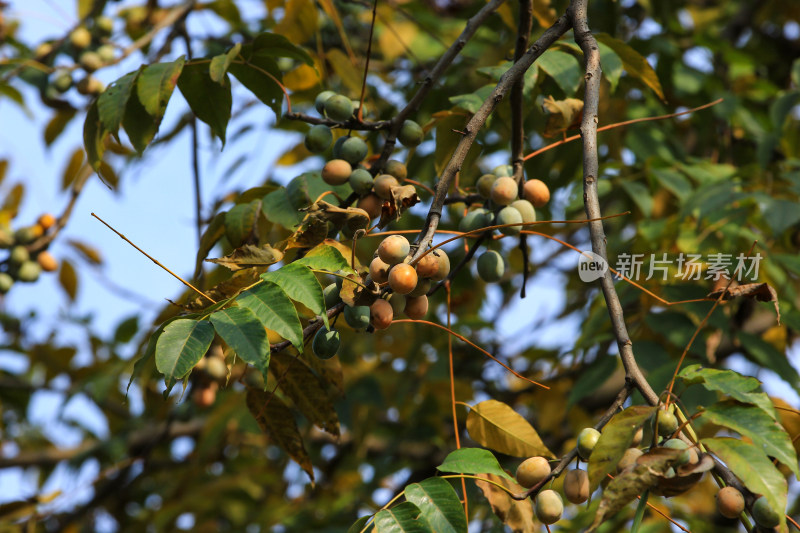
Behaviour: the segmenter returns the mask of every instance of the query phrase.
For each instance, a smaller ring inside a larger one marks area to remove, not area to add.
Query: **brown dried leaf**
[[[519,500],[512,499],[509,494],[493,484],[485,481],[474,481],[489,502],[494,514],[515,533],[532,533],[536,531],[536,527],[533,516],[533,509],[530,498]],[[526,490],[519,485],[509,480],[494,474],[482,474],[481,476],[489,479],[506,487],[516,494],[522,493]]]
[[[285,250],[298,247],[305,248],[315,246],[325,240],[332,229],[339,230],[345,226],[351,231],[367,228],[371,218],[365,210],[354,207],[341,208],[321,200],[306,208],[307,213],[297,230],[287,240],[277,245]]]
[[[218,302],[224,300],[233,296],[243,289],[259,281],[260,277],[260,273],[254,270],[248,270],[246,269],[235,272],[232,277],[218,284],[205,292],[209,297]],[[192,311],[202,310],[209,306],[209,301],[205,298],[199,296],[187,305],[186,309]]]
[[[729,288],[722,297],[722,300],[729,300],[740,297],[753,298],[758,301],[765,302],[773,302],[776,311],[778,324],[780,324],[779,300],[776,290],[766,283],[752,283]],[[712,299],[718,299],[725,289],[720,289],[709,293],[705,298]]]
[[[236,249],[230,254],[222,258],[216,258],[206,259],[206,261],[220,265],[234,271],[252,267],[264,267],[278,262],[282,260],[284,254],[279,250],[273,248],[268,244],[260,246],[250,245],[245,245]]]
[[[342,301],[349,306],[354,306],[359,298],[364,289],[363,285],[361,278],[353,274],[348,274],[347,279],[343,279],[339,295]],[[356,280],[362,284],[355,283],[351,281],[348,281],[348,279]]]
[[[87,244],[80,241],[70,239],[66,242],[79,252],[81,256],[89,262],[96,265],[102,264],[103,260],[99,250]]]
[[[390,191],[390,199],[383,202],[381,216],[377,227],[382,229],[391,222],[400,218],[405,211],[411,207],[417,204],[420,200],[413,185],[393,186]]]
[[[667,497],[675,496],[684,493],[696,485],[701,479],[706,471],[713,469],[714,465],[714,459],[708,454],[702,454],[697,463],[684,465],[675,469],[676,475],[670,478],[662,477],[656,486],[651,489],[651,493]]]
[[[556,100],[551,96],[547,96],[543,102],[543,110],[548,113],[548,117],[544,132],[541,134],[546,138],[559,136],[563,135],[566,130],[578,128],[581,122],[583,114],[583,101],[578,99],[570,98],[563,100]]]

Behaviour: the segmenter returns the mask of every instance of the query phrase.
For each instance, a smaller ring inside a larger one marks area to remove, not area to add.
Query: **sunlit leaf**
[[[175,61],[164,63],[157,63],[146,66],[140,71],[136,85],[138,98],[147,113],[154,117],[162,117],[164,113],[185,63],[185,58],[181,57]]]
[[[236,43],[232,48],[225,53],[216,56],[212,58],[209,67],[209,75],[212,80],[222,85],[228,85],[226,74],[231,63],[239,54],[242,47],[241,43]]]
[[[279,285],[291,299],[304,305],[317,315],[321,315],[326,327],[328,327],[328,321],[325,309],[322,288],[317,278],[307,265],[294,262],[279,269],[262,274],[261,278]]]
[[[777,421],[777,414],[773,404],[768,395],[760,390],[761,382],[754,377],[744,376],[732,370],[722,369],[704,368],[700,365],[690,365],[683,369],[678,376],[688,385],[699,384],[708,390],[720,392],[740,402],[756,405]]]
[[[544,444],[536,431],[527,420],[506,404],[495,400],[488,400],[472,406],[467,417],[466,426],[471,438],[482,445],[502,453],[516,457],[522,457],[541,456],[551,458],[556,457]]]
[[[210,316],[210,320],[219,336],[231,347],[239,358],[255,367],[266,377],[270,359],[270,346],[264,326],[250,309],[243,307],[231,307],[214,312]]]
[[[474,480],[474,482],[481,491],[488,501],[495,515],[507,526],[515,533],[534,533],[539,530],[534,518],[534,514],[531,499],[517,500],[511,498],[507,491],[503,490],[491,482]],[[485,474],[480,476],[486,478],[505,487],[515,494],[522,494],[526,490],[516,483],[506,478],[492,474]]]
[[[629,75],[638,79],[651,89],[662,101],[666,101],[660,82],[656,73],[645,57],[640,54],[629,45],[624,42],[605,33],[598,33],[594,35],[598,41],[612,49],[622,61],[624,68]]]
[[[236,300],[239,305],[250,309],[266,328],[273,330],[288,340],[301,351],[303,350],[303,341],[302,326],[293,303],[283,290],[276,284],[269,282],[263,282],[257,286],[242,293]]]

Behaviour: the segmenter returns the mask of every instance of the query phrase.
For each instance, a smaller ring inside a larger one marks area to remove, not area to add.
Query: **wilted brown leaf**
[[[668,478],[662,476],[656,486],[651,489],[651,493],[667,497],[675,496],[684,493],[696,485],[701,479],[706,471],[713,469],[714,465],[714,459],[708,454],[702,454],[697,463],[684,465],[675,469],[675,476]]]
[[[522,500],[515,500],[505,491],[493,484],[485,481],[475,481],[477,487],[481,490],[488,501],[495,515],[514,533],[532,533],[536,531],[536,527],[533,516],[533,509],[530,498]],[[481,477],[485,477],[507,488],[516,495],[526,491],[523,487],[509,480],[494,474],[482,474]]]
[[[548,115],[545,129],[542,135],[547,138],[559,136],[563,135],[567,130],[578,128],[581,122],[583,114],[583,101],[578,99],[570,98],[563,100],[556,100],[551,96],[547,96],[543,102],[543,109]]]
[[[777,293],[774,288],[766,283],[752,283],[729,288],[722,297],[722,300],[729,300],[740,297],[753,298],[758,301],[767,302],[773,302],[776,311],[778,324],[780,324],[780,318],[779,301]],[[707,295],[707,299],[718,299],[725,289],[720,289],[712,292]]]
[[[378,225],[378,227],[382,229],[391,222],[400,218],[405,211],[411,207],[417,204],[420,200],[413,185],[405,185],[403,186],[396,186],[391,188],[390,193],[391,198],[383,203],[381,215]]]
[[[284,250],[299,247],[303,248],[315,246],[326,239],[331,230],[339,230],[344,227],[353,232],[357,230],[366,228],[370,220],[368,213],[362,209],[354,207],[341,208],[324,201],[320,200],[307,208],[307,213],[296,232],[286,240],[279,243],[278,247]]]
[[[206,261],[223,266],[233,271],[236,271],[244,268],[269,266],[282,260],[284,254],[279,250],[274,249],[270,245],[266,244],[261,246],[249,245],[245,245],[236,249],[230,254],[222,258],[216,258],[206,259]]]

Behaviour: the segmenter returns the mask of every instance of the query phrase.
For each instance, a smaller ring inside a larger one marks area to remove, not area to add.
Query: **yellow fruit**
[[[513,178],[507,177],[499,177],[493,184],[490,193],[491,199],[496,205],[507,206],[517,199],[518,195],[518,187],[517,183]]]
[[[410,245],[407,239],[401,235],[390,235],[381,242],[378,248],[378,255],[382,261],[389,265],[394,265],[403,261],[409,253],[410,249]]]
[[[600,432],[593,428],[584,428],[579,434],[577,440],[577,448],[580,456],[584,461],[588,461],[592,451],[600,437]]]
[[[561,518],[563,511],[563,502],[559,494],[553,490],[546,490],[539,493],[536,498],[535,509],[535,513],[538,519],[543,523],[549,525],[556,523]]]
[[[385,200],[389,200],[391,197],[391,188],[399,186],[399,182],[394,176],[387,174],[381,174],[376,177],[374,181],[374,191],[379,197]]]
[[[414,290],[418,281],[418,277],[415,269],[406,263],[402,263],[394,266],[389,272],[389,284],[393,291],[399,294],[407,294]]]
[[[431,252],[422,257],[418,262],[416,266],[417,273],[420,278],[429,278],[436,274],[438,270],[439,261]]]
[[[47,251],[43,251],[38,254],[36,258],[43,271],[50,272],[56,271],[58,268],[58,262],[53,255]]]
[[[445,279],[449,274],[451,266],[449,258],[445,251],[437,249],[429,253],[437,257],[438,263],[438,268],[436,274],[430,277],[434,281],[441,281]]]
[[[525,182],[523,186],[523,195],[525,199],[532,203],[534,207],[539,208],[547,204],[550,198],[550,192],[548,186],[542,181],[537,179],[533,179]]]
[[[741,492],[733,486],[728,486],[721,489],[716,495],[717,507],[720,513],[727,518],[734,519],[738,517],[744,510],[745,506],[744,498]]]
[[[550,465],[546,458],[535,456],[527,459],[520,464],[516,471],[516,478],[518,483],[525,488],[530,488],[547,478],[551,471]]]
[[[40,216],[37,221],[38,225],[42,227],[45,231],[49,229],[56,224],[56,218],[52,214],[46,213]]]
[[[582,504],[588,500],[590,493],[590,489],[588,475],[586,471],[578,469],[574,469],[567,472],[564,479],[564,493],[566,498],[570,503],[577,504]]]

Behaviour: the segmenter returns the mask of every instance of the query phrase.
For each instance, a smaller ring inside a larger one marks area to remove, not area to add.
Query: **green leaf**
[[[480,448],[462,448],[452,452],[446,457],[444,461],[437,469],[442,472],[469,474],[475,474],[490,473],[495,474],[513,481],[512,477],[504,471],[493,454],[488,450]]]
[[[141,154],[147,146],[153,139],[159,128],[161,117],[154,117],[148,114],[141,103],[137,94],[130,94],[123,118],[123,126],[131,142],[138,153]]]
[[[340,433],[338,417],[334,406],[325,389],[325,384],[320,377],[316,375],[304,361],[283,351],[277,353],[272,357],[271,368],[274,375],[282,377],[279,384],[281,389],[308,420],[331,434],[338,437]]]
[[[716,403],[702,411],[702,418],[717,425],[731,429],[751,439],[754,445],[767,455],[773,457],[788,467],[800,479],[800,472],[796,453],[789,436],[781,424],[774,418],[758,407],[739,403],[735,401],[730,400]]]
[[[286,188],[282,187],[264,196],[262,202],[262,209],[266,217],[269,221],[282,226],[289,230],[293,230],[302,222],[304,215],[295,208],[290,201],[288,193]]]
[[[623,63],[619,56],[606,44],[598,42],[600,53],[601,65],[603,76],[609,81],[612,93],[616,88],[623,69]]]
[[[365,515],[360,518],[355,522],[351,526],[347,531],[347,533],[361,533],[361,532],[370,520],[371,515]]]
[[[164,375],[167,388],[165,395],[169,393],[176,381],[185,377],[206,353],[214,337],[214,327],[207,321],[182,318],[168,324],[157,338],[155,353],[156,368]]]
[[[129,73],[114,82],[98,97],[97,104],[99,118],[106,130],[116,136],[123,119],[128,102],[133,90],[139,71],[139,70]]]
[[[781,234],[789,228],[800,221],[800,210],[798,207],[797,201],[776,199],[770,198],[762,207],[762,212],[765,220],[775,234]]]
[[[467,531],[467,525],[463,508],[456,492],[446,480],[436,477],[432,477],[417,483],[406,486],[404,493],[406,500],[416,505],[420,510],[422,516],[436,533],[458,533]]]
[[[286,190],[292,206],[297,210],[309,206],[317,200],[320,195],[328,191],[334,191],[342,197],[348,196],[352,191],[349,185],[333,186],[324,182],[320,171],[310,171],[302,174],[292,179],[286,186]]]
[[[230,82],[227,75],[223,73],[218,84],[209,75],[208,65],[202,64],[188,64],[183,69],[178,79],[178,87],[186,100],[195,116],[200,120],[209,125],[213,134],[221,140],[224,148],[226,138],[226,130],[231,113],[232,101]]]
[[[293,303],[283,290],[276,284],[269,282],[264,282],[255,287],[240,294],[236,301],[241,306],[250,309],[266,328],[273,330],[293,344],[298,350],[303,351],[303,328]]]
[[[310,250],[303,258],[296,260],[293,264],[304,265],[314,270],[322,270],[331,272],[335,272],[339,270],[344,270],[352,272],[348,261],[336,247],[332,246],[328,246],[323,243]]]
[[[281,79],[281,73],[274,59],[261,55],[250,57],[244,64],[232,63],[227,70],[234,76],[261,101],[273,110],[276,116],[280,116],[283,98],[283,93],[278,83]],[[248,47],[243,47],[243,54],[244,52]]]
[[[311,57],[306,51],[292,43],[289,39],[282,35],[267,32],[263,32],[256,36],[252,46],[253,54],[260,56],[287,57],[301,61],[309,66],[314,67],[315,63]]]
[[[545,446],[535,429],[524,418],[505,403],[494,400],[487,400],[471,407],[467,417],[466,426],[471,438],[483,446],[514,457],[522,457],[541,456],[555,458],[554,454]]]
[[[758,406],[777,421],[777,415],[772,402],[767,394],[759,390],[761,382],[754,377],[744,376],[732,370],[723,370],[708,368],[704,368],[700,365],[690,365],[682,370],[678,376],[688,385],[699,384],[710,391],[718,391],[740,402]]]
[[[376,533],[429,533],[433,531],[421,516],[421,511],[417,506],[410,502],[404,502],[389,509],[385,509],[378,512],[375,516],[374,524]]]
[[[144,353],[135,362],[126,390],[126,396],[135,378],[139,376],[144,366],[155,353],[157,342],[167,325],[179,319],[185,319],[189,316],[195,316],[193,315],[185,315],[183,316],[177,316],[164,321],[151,335]]]
[[[151,64],[143,68],[140,73],[137,84],[137,95],[147,113],[154,117],[163,117],[168,103],[185,63],[185,57],[182,56],[173,62]]]
[[[229,85],[226,74],[232,62],[239,54],[242,47],[241,43],[236,43],[228,52],[216,56],[211,59],[209,70],[210,79],[222,85]]]
[[[572,55],[568,53],[556,50],[547,50],[536,62],[538,67],[554,79],[566,96],[573,96],[579,88],[583,75],[581,67],[577,59]]]
[[[635,405],[627,408],[621,412],[616,414],[603,429],[589,459],[588,470],[590,485],[590,493],[594,491],[606,477],[610,473],[614,470],[626,451],[630,446],[637,431],[655,411],[657,407]]]
[[[254,231],[258,214],[261,208],[261,200],[254,200],[251,202],[237,205],[227,212],[225,216],[225,233],[228,240],[232,246],[236,248],[242,245]]]
[[[219,336],[232,348],[239,358],[255,367],[266,377],[270,359],[270,345],[263,325],[251,310],[243,307],[231,307],[210,314],[210,320]]]
[[[786,480],[774,464],[760,449],[755,446],[733,438],[721,437],[723,438],[704,438],[701,442],[713,452],[743,483],[752,493],[764,495],[771,507],[780,515],[781,527],[785,527],[785,512],[787,501],[787,492],[788,488]]]
[[[325,327],[329,328],[328,320],[324,302],[323,290],[317,278],[308,266],[295,262],[274,271],[263,273],[260,278],[274,283],[282,288],[291,299],[305,305],[314,313],[322,316]]]
[[[691,195],[692,189],[691,183],[681,172],[666,168],[653,168],[650,173],[658,179],[659,184],[671,192],[682,202]]]
[[[101,162],[105,148],[104,142],[107,132],[100,121],[98,112],[97,99],[88,108],[83,131],[84,146],[87,154],[88,163],[97,171]]]
[[[601,386],[613,375],[617,368],[617,358],[613,356],[601,356],[589,365],[583,368],[578,378],[572,386],[567,399],[567,407],[568,409],[580,400],[590,395]],[[586,332],[586,322],[584,322],[584,332]],[[593,342],[598,336],[592,336]]]
[[[641,183],[624,180],[621,183],[622,187],[639,208],[644,216],[649,218],[651,216],[653,207],[653,199],[648,188]]]
[[[738,338],[748,355],[759,364],[771,370],[797,390],[800,390],[800,376],[795,368],[791,364],[784,353],[782,353],[769,343],[758,337],[749,333],[739,332]]]
[[[624,67],[628,74],[640,80],[652,90],[662,101],[666,101],[660,82],[656,73],[645,57],[640,54],[630,46],[624,42],[605,33],[594,34],[598,42],[604,44],[613,50],[622,61]]]

